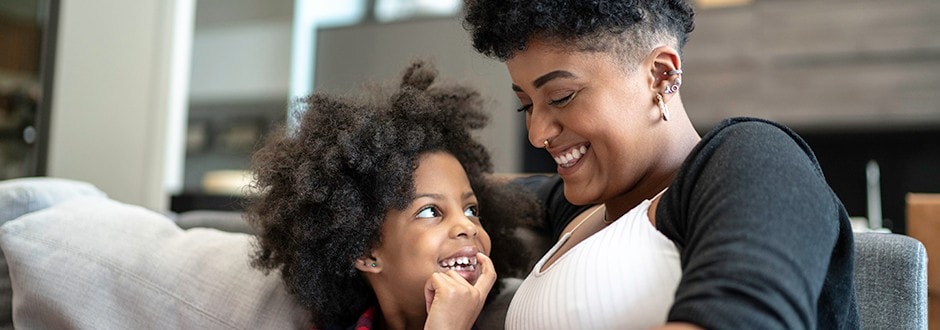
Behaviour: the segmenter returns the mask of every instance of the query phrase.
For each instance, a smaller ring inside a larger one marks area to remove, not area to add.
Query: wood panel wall
[[[801,130],[884,129],[940,127],[940,14],[940,0],[757,0],[748,6],[699,10],[696,15],[696,29],[684,50],[684,75],[682,97],[690,116],[697,127],[706,128],[729,116],[756,116],[776,120]]]

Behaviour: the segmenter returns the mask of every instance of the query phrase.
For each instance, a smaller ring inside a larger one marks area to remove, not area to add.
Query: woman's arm
[[[818,303],[825,282],[834,280],[829,278],[832,255],[851,259],[851,238],[846,249],[844,241],[845,227],[840,223],[844,210],[826,183],[812,155],[802,142],[776,126],[757,122],[744,122],[731,125],[703,139],[657,208],[657,227],[680,247],[683,273],[669,317],[670,321],[689,322],[707,328],[784,328],[789,329],[816,328]]]

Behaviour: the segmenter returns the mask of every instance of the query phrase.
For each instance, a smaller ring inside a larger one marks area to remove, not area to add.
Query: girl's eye
[[[479,217],[479,214],[477,206],[473,205],[468,207],[464,210],[464,215],[468,217],[474,218]]]
[[[566,105],[576,96],[577,92],[578,91],[574,91],[561,98],[557,99],[553,99],[548,102],[549,105],[557,107],[562,107]]]
[[[532,104],[526,104],[528,105],[524,105],[517,109],[516,110],[517,112],[521,112],[530,113],[532,108]]]
[[[418,218],[434,218],[439,217],[441,216],[440,212],[436,207],[432,206],[428,206],[420,210],[416,216]]]

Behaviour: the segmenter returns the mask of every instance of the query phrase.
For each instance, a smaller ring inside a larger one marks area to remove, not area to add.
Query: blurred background
[[[293,100],[314,91],[351,92],[364,82],[393,80],[414,57],[436,62],[444,79],[477,85],[490,101],[492,123],[480,136],[492,151],[497,172],[553,172],[553,162],[526,143],[523,117],[512,111],[518,106],[503,65],[474,53],[458,18],[460,0],[160,0],[71,2],[51,0],[0,0],[0,179],[30,176],[58,176],[91,182],[116,199],[161,211],[181,212],[194,209],[238,209],[252,150],[272,127],[290,122]],[[940,81],[940,2],[929,0],[697,0],[696,30],[684,51],[683,98],[695,126],[702,132],[728,116],[756,116],[782,122],[800,133],[814,149],[828,180],[852,216],[876,219],[895,232],[905,233],[905,195],[910,192],[940,192]]]

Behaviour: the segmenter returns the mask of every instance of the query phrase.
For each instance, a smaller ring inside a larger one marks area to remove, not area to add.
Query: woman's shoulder
[[[821,178],[822,173],[815,156],[807,143],[792,130],[783,125],[765,119],[741,117],[726,119],[706,134],[688,156],[679,174],[679,178],[686,180],[695,180],[704,176],[725,178],[731,176],[744,179],[749,174],[760,175],[775,171],[781,167],[800,168],[803,174],[810,172]]]
[[[763,155],[778,157],[792,156],[797,157],[809,157],[812,163],[817,163],[815,156],[809,146],[796,132],[781,124],[766,119],[747,117],[735,117],[723,120],[710,131],[705,134],[693,154],[703,154],[709,157],[719,154],[730,154],[736,157],[759,157]]]
[[[744,135],[752,138],[757,137],[763,137],[768,138],[772,137],[783,138],[797,139],[802,143],[802,139],[792,130],[782,124],[766,119],[750,117],[731,117],[723,120],[703,136],[703,141],[712,139],[718,137],[722,137],[730,135],[738,137]]]

